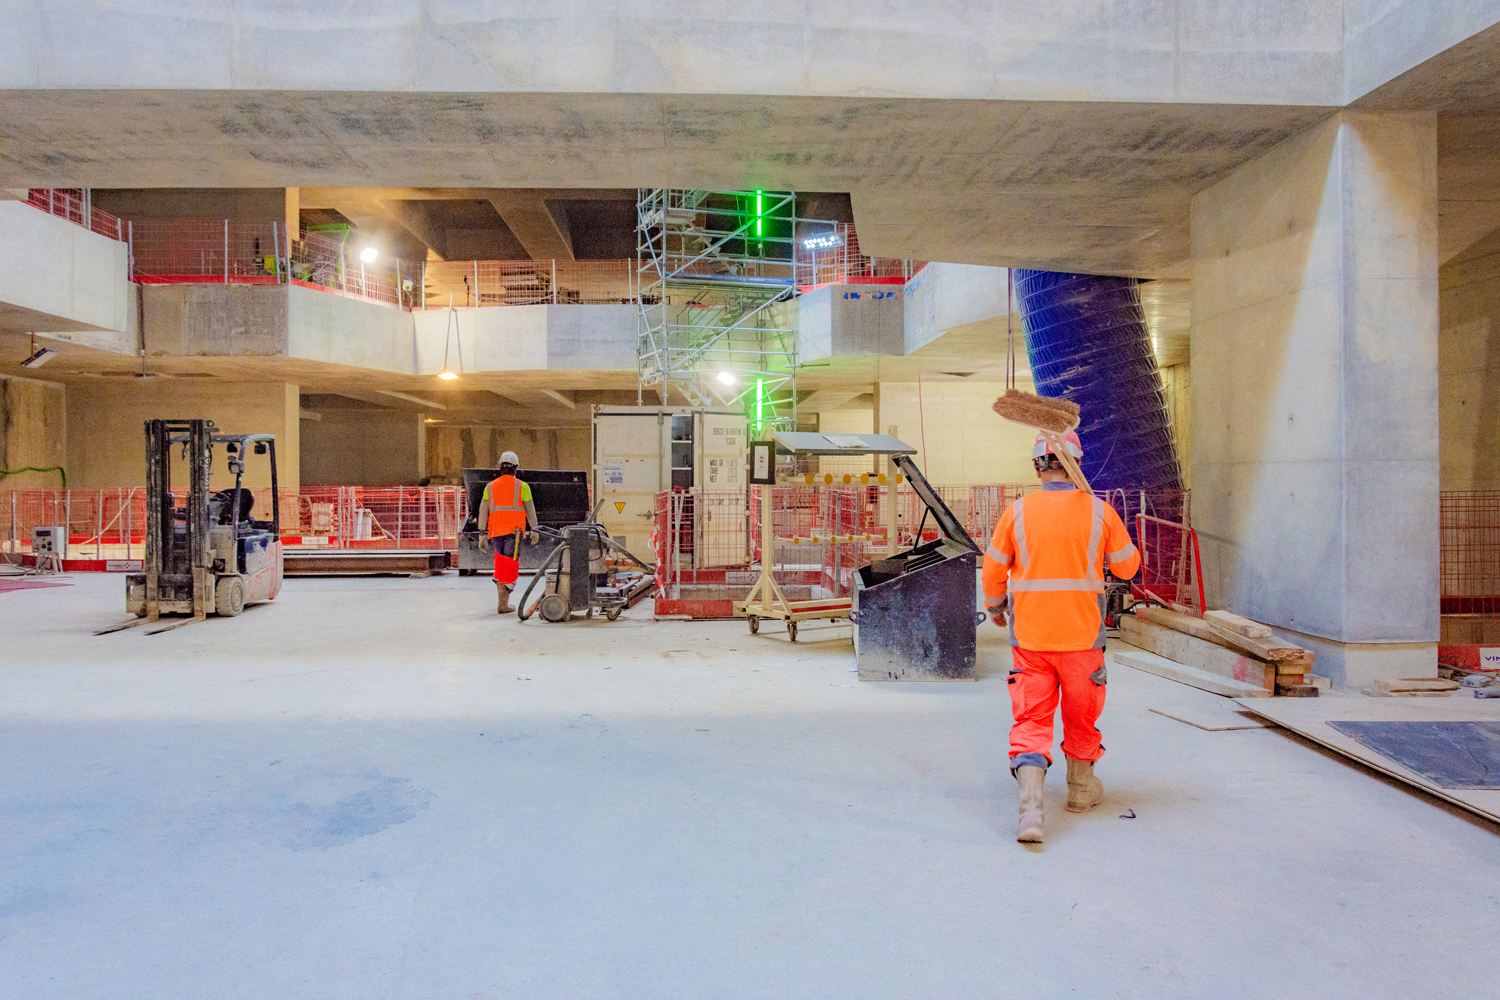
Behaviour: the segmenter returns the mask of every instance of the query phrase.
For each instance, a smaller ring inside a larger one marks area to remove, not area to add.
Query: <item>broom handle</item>
[[[1067,453],[1064,443],[1060,435],[1050,431],[1044,431],[1053,451],[1063,465],[1070,477],[1079,488],[1085,492],[1092,492],[1088,482],[1073,457]]]

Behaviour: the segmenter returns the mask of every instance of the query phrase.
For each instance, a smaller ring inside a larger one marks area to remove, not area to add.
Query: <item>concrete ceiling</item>
[[[101,91],[12,91],[0,105],[0,186],[299,187],[309,207],[322,197],[308,188],[368,188],[373,184],[414,188],[484,189],[633,188],[640,185],[850,192],[863,248],[873,255],[1148,276],[1182,276],[1188,254],[1187,207],[1190,195],[1233,167],[1323,118],[1331,109],[1319,107],[733,96]],[[560,252],[535,199],[502,208],[539,248]]]

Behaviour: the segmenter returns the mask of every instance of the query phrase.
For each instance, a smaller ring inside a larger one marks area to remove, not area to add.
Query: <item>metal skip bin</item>
[[[517,471],[517,477],[531,488],[534,508],[540,525],[558,530],[587,520],[591,511],[586,471],[522,470]],[[478,524],[477,519],[484,488],[501,474],[499,469],[464,468],[463,474],[467,497],[468,518],[459,536],[458,565],[460,575],[488,575],[493,572],[494,558],[488,544],[487,531]],[[536,569],[554,549],[555,542],[542,538],[534,545],[523,538],[519,559],[523,571]]]
[[[976,635],[982,615],[977,609],[978,547],[906,454],[892,458],[926,508],[921,523],[931,515],[944,536],[922,544],[920,524],[914,534],[920,544],[875,561],[859,570],[854,581],[853,602],[854,637],[859,680],[925,681],[976,680]]]

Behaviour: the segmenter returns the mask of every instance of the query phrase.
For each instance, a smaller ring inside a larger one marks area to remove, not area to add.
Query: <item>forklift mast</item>
[[[207,617],[205,598],[210,589],[207,503],[213,422],[205,419],[181,420],[152,419],[146,423],[147,465],[147,532],[145,561],[146,583],[146,616],[151,622],[158,619],[162,585],[170,579],[177,593],[183,583],[191,588],[194,619]],[[176,529],[175,505],[171,501],[171,449],[175,440],[181,444],[191,467],[185,532],[180,538]]]

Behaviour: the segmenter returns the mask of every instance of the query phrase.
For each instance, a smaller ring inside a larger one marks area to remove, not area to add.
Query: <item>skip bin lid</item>
[[[821,455],[916,455],[917,449],[890,435],[880,434],[828,434],[817,432],[785,432],[779,431],[772,434],[780,454],[816,456]]]
[[[952,512],[906,454],[895,457],[895,465],[906,478],[913,489],[931,512],[943,532],[948,538],[977,552],[981,551]]]

